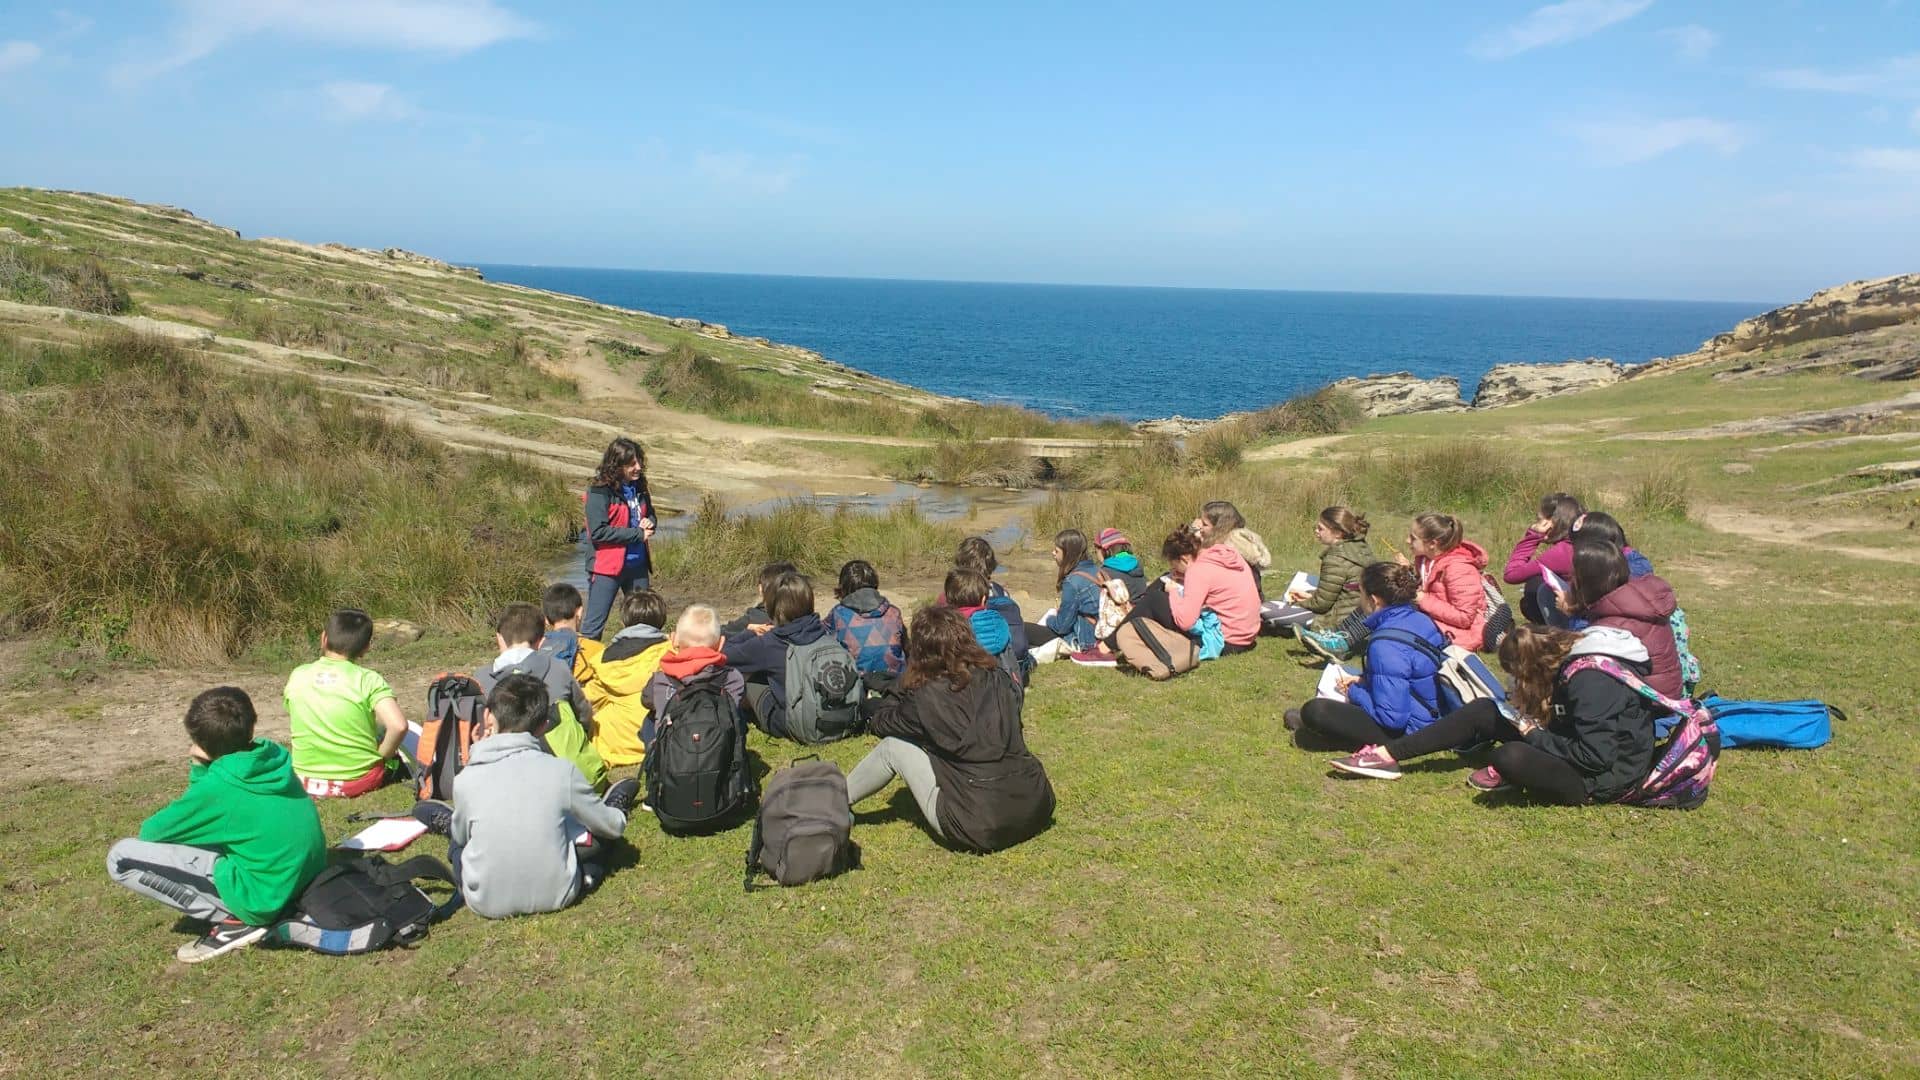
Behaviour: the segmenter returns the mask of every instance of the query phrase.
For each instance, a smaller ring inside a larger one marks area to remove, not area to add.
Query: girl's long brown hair
[[[1515,706],[1522,714],[1544,724],[1552,717],[1552,695],[1557,675],[1569,652],[1580,636],[1577,632],[1529,624],[1520,625],[1503,639],[1498,648],[1499,661],[1512,680],[1511,696]]]
[[[1057,569],[1056,587],[1062,585],[1074,568],[1085,559],[1088,547],[1088,543],[1084,535],[1080,530],[1069,528],[1056,533],[1054,544],[1061,552]]]
[[[1370,529],[1369,523],[1365,515],[1356,512],[1344,505],[1324,507],[1319,516],[1319,520],[1345,540],[1365,539]]]
[[[945,678],[952,690],[962,690],[968,685],[975,670],[990,670],[997,666],[996,660],[979,645],[968,620],[952,607],[926,607],[914,616],[908,632],[908,666],[901,681],[902,689],[913,690],[939,679]]]
[[[1546,542],[1553,543],[1567,538],[1572,531],[1574,522],[1585,512],[1579,498],[1564,492],[1556,492],[1542,497],[1539,506],[1540,517],[1551,522],[1551,528],[1544,538]]]

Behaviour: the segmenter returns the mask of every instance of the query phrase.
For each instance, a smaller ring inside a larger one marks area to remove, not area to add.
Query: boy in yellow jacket
[[[595,666],[593,683],[587,688],[598,725],[593,744],[609,767],[639,764],[645,757],[645,745],[651,739],[650,716],[644,691],[671,644],[661,628],[667,618],[663,598],[648,589],[628,594],[623,611],[625,626],[605,648]]]

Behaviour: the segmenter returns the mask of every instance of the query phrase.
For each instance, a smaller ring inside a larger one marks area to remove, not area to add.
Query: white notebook
[[[395,851],[402,850],[427,831],[427,825],[413,818],[389,818],[378,821],[337,845],[340,850],[377,851]]]
[[[1317,576],[1303,571],[1299,571],[1294,574],[1287,587],[1286,592],[1288,594],[1299,592],[1311,593],[1319,587],[1319,580]]]
[[[1347,696],[1340,688],[1337,680],[1341,674],[1359,674],[1334,663],[1327,663],[1318,684],[1317,697],[1330,700],[1347,701]]]

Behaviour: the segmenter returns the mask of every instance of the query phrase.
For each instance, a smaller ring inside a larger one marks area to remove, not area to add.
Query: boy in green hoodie
[[[257,714],[246,692],[230,686],[202,692],[191,704],[185,718],[192,762],[186,792],[142,823],[137,839],[122,839],[112,846],[107,860],[110,877],[133,891],[212,925],[205,935],[181,946],[175,956],[184,963],[197,963],[256,942],[326,864],[326,844],[316,809],[293,772],[290,753],[278,743],[253,737]]]

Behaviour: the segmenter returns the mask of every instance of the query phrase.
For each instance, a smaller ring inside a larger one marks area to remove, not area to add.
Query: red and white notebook
[[[377,821],[362,831],[336,845],[340,850],[379,851],[400,851],[427,832],[427,825],[412,818],[389,818]]]

